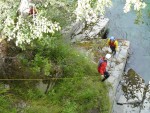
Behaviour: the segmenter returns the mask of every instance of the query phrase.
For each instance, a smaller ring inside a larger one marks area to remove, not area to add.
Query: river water
[[[109,26],[108,25],[109,30],[108,37],[110,36],[114,36],[117,38],[122,39],[126,39],[130,41],[131,42],[130,53],[131,53],[127,63],[127,69],[132,68],[141,76],[143,77],[143,78],[146,82],[150,81],[150,17],[149,17],[148,16],[148,7],[150,7],[150,0],[148,4],[148,2],[145,2],[149,5],[144,9],[143,14],[143,24],[134,24],[134,22],[136,18],[136,13],[133,11],[126,13],[123,12],[123,7],[125,3],[125,0],[112,0],[113,4],[113,6],[109,9],[106,12],[105,18],[106,17],[108,17],[110,19]],[[150,16],[150,13],[149,15]]]

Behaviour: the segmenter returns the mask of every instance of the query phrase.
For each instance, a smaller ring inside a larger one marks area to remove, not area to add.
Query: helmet
[[[111,35],[110,40],[115,40],[114,36],[112,36]]]
[[[111,54],[106,54],[105,58],[108,59],[111,57]]]

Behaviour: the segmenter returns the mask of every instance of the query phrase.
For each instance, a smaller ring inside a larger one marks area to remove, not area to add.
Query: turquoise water
[[[148,16],[148,8],[149,6],[150,8],[150,3],[147,2],[145,3],[148,3],[148,6],[143,12],[143,21],[144,23],[139,25],[135,24],[134,23],[134,22],[136,18],[136,13],[133,11],[130,12],[126,14],[123,11],[123,7],[125,3],[124,0],[111,0],[113,1],[113,5],[111,8],[107,10],[105,18],[106,17],[108,17],[110,19],[109,26],[108,25],[109,30],[108,37],[112,35],[116,37],[117,38],[121,38],[129,40],[131,43],[130,52],[131,54],[129,59],[127,63],[127,68],[132,68],[140,75],[141,75],[146,82],[150,81],[150,19]]]

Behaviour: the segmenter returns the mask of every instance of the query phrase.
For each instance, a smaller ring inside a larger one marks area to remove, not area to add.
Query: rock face
[[[62,33],[63,33],[65,37],[69,37],[70,38],[71,36],[71,42],[76,42],[85,40],[89,39],[88,40],[90,39],[97,38],[100,36],[100,37],[103,36],[107,29],[107,25],[108,25],[109,20],[110,19],[101,17],[96,21],[98,22],[91,24],[93,25],[88,25],[84,22],[78,22],[74,23],[71,27],[67,28],[72,30],[63,30]]]
[[[114,105],[113,113],[121,113],[119,112],[126,113],[150,113],[150,81],[148,85],[145,84],[144,81],[134,70],[130,69],[127,74],[123,76],[123,80],[120,83],[117,89],[119,91],[117,91],[115,100]]]
[[[123,78],[122,83],[120,87],[121,87],[122,93],[120,96],[118,93],[118,100],[117,98],[116,103],[119,105],[115,105],[119,107],[121,104],[122,106],[120,107],[124,107],[123,108],[121,112],[126,113],[139,113],[140,109],[140,103],[141,103],[143,99],[144,91],[145,84],[143,79],[137,74],[136,74],[134,70],[130,69],[127,74],[128,75],[124,75]],[[118,113],[117,111],[119,110],[115,109],[114,108],[114,112]]]
[[[150,82],[149,82],[145,89],[144,98],[143,96],[143,101],[140,111],[140,113],[150,113]]]
[[[123,76],[127,57],[128,57],[128,52],[130,43],[128,41],[122,40],[123,41],[119,41],[119,50],[116,54],[115,56],[110,59],[109,58],[107,70],[109,71],[110,75],[110,77],[105,81],[108,82],[113,86],[110,89],[110,98],[111,102],[113,105],[112,113],[150,113],[150,83],[146,86],[143,79],[137,74],[134,70],[130,69],[127,74]],[[102,51],[106,53],[110,53],[109,47],[104,47],[103,46]]]
[[[110,88],[109,96],[110,96],[111,101],[112,105],[115,99],[114,97],[115,97],[117,90],[116,90],[118,86],[119,82],[121,79],[122,75],[123,75],[126,62],[126,60],[128,56],[128,51],[130,43],[129,41],[123,40],[121,41],[119,41],[119,50],[114,57],[111,58],[108,62],[108,67],[107,69],[110,74],[110,78],[109,76],[108,80],[105,81],[109,82],[112,86],[112,88]],[[106,46],[104,50],[104,47],[102,50],[104,51],[105,49],[108,54],[109,49],[108,51],[108,47],[106,50]]]
[[[124,93],[125,94],[120,97],[124,96],[125,100],[126,99],[123,103],[122,101],[122,104],[127,103],[138,103],[142,102],[144,92],[145,84],[143,79],[138,75],[134,72],[135,71],[131,69],[127,72],[129,73],[123,77],[124,79],[124,85],[122,85],[122,89]],[[118,100],[118,104],[119,102],[121,100]]]

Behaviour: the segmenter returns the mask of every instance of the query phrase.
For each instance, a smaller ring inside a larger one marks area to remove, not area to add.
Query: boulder
[[[150,80],[148,84],[149,85],[147,85],[145,93],[145,97],[143,103],[141,107],[141,109],[140,113],[150,113]]]
[[[126,99],[126,101],[124,98],[124,103],[138,103],[142,102],[144,91],[145,84],[144,81],[134,70],[130,69],[127,74],[128,75],[125,75],[123,79],[124,79],[126,86],[124,86],[123,84],[122,89],[124,93],[125,94],[121,95],[120,99],[117,101],[119,102],[123,101],[122,100],[123,95]]]
[[[85,27],[85,23],[82,21],[78,21],[80,22],[76,22],[72,27],[72,31],[71,29],[72,34],[76,35],[82,32],[82,31]]]
[[[74,23],[71,28],[72,28],[70,32],[69,33],[68,31],[68,35],[67,34],[65,35],[70,37],[71,37],[72,41],[72,42],[81,41],[84,39],[89,39],[98,38],[100,34],[101,37],[105,32],[107,28],[107,23],[108,25],[109,19],[107,18],[101,18],[99,19],[98,20],[98,21],[92,25],[93,24],[89,25],[86,25],[85,22],[81,21]],[[67,33],[67,32],[63,31],[61,31],[66,33]]]
[[[108,18],[100,18],[95,25],[96,26],[94,26],[91,28],[91,32],[86,36],[89,37],[94,37],[99,34],[103,34],[105,32],[107,24],[108,24],[109,20]]]

